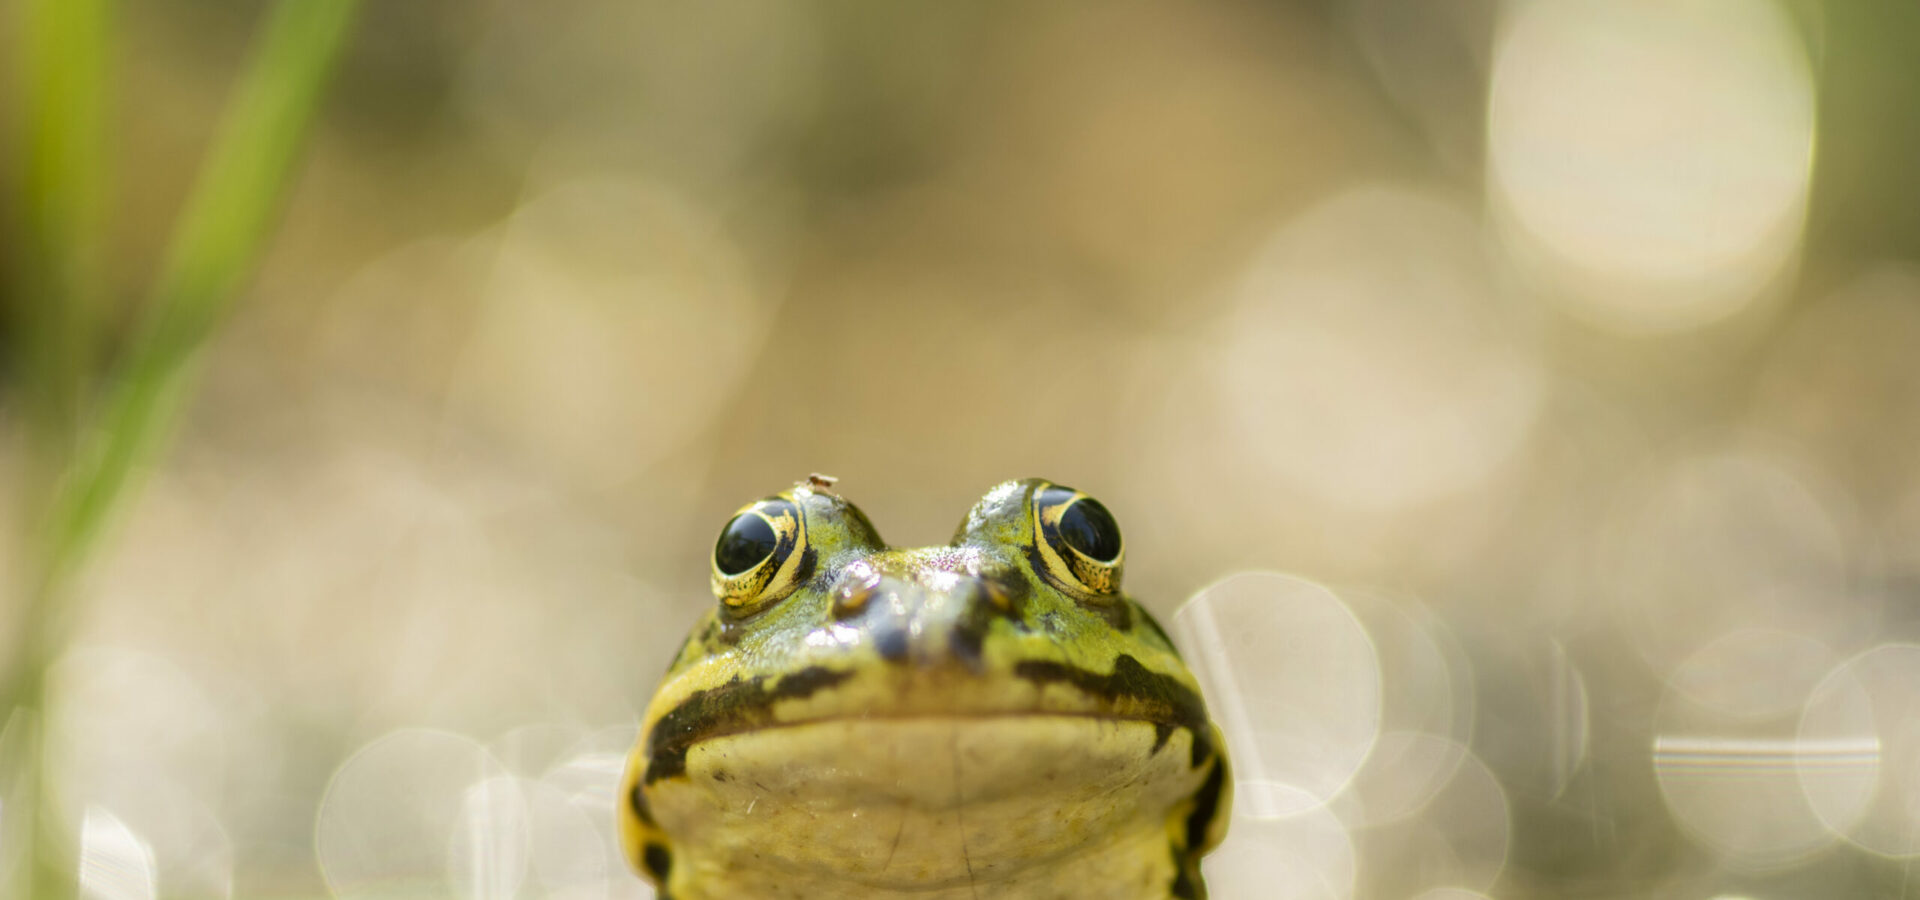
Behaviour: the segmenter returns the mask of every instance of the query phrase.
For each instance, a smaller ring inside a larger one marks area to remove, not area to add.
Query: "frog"
[[[868,518],[819,476],[740,508],[724,525],[708,564],[715,601],[697,620],[646,707],[620,788],[618,839],[633,866],[665,900],[819,898],[1200,900],[1208,895],[1199,860],[1223,840],[1230,815],[1231,777],[1221,732],[1209,717],[1199,686],[1164,629],[1121,585],[1126,547],[1116,519],[1102,503],[1079,490],[1034,477],[993,486],[966,514],[948,546],[889,548]]]

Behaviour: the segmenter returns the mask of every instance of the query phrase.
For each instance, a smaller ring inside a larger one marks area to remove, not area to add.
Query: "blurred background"
[[[1043,475],[1101,497],[1129,535],[1129,589],[1173,627],[1231,738],[1243,782],[1230,841],[1208,864],[1216,896],[1465,900],[1532,897],[1803,898],[1920,896],[1920,317],[1920,6],[1904,0],[1321,0],[1292,3],[467,2],[416,0],[361,9],[253,277],[196,357],[193,390],[66,593],[59,641],[44,654],[47,791],[90,898],[650,897],[607,845],[614,779],[660,671],[709,596],[706,556],[733,509],[815,472],[831,473],[895,545],[943,544],[972,501],[998,480]],[[112,9],[97,330],[81,349],[107,387],[266,6],[151,0]],[[34,457],[33,291],[8,278],[0,397],[0,497],[14,510],[50,483]],[[30,603],[35,519],[8,516],[0,631]],[[0,792],[0,842],[19,835],[23,803]],[[25,266],[18,238],[0,246],[0,274]],[[25,41],[9,0],[5,47]]]

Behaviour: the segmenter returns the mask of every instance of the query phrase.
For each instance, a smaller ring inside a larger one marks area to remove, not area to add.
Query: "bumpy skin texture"
[[[760,569],[736,576],[715,568],[716,606],[696,624],[648,708],[623,786],[621,837],[636,867],[667,897],[683,900],[741,897],[1202,898],[1206,893],[1197,861],[1223,837],[1231,788],[1222,746],[1193,678],[1158,624],[1118,587],[1124,552],[1091,562],[1061,542],[1063,498],[1085,496],[1033,478],[997,485],[970,511],[949,547],[889,550],[860,510],[821,486],[804,484],[753,506],[779,529],[780,546]]]

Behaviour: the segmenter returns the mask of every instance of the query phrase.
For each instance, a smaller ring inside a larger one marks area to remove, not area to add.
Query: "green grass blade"
[[[357,0],[280,0],[268,22],[178,223],[127,362],[95,416],[77,428],[79,397],[85,393],[86,359],[65,345],[39,349],[47,365],[73,366],[69,421],[43,421],[46,433],[69,435],[76,454],[51,491],[36,571],[25,595],[8,674],[0,684],[0,710],[30,717],[46,708],[42,675],[65,644],[74,610],[67,584],[85,557],[105,515],[124,494],[145,453],[160,442],[189,389],[194,356],[227,311],[257,259],[321,96],[324,82],[357,10]],[[99,161],[75,145],[99,138],[106,0],[35,0],[28,41],[54,39],[33,49],[26,181],[36,193],[27,198],[26,222],[52,272],[88,277],[95,238]],[[24,882],[0,885],[0,891],[38,899],[73,897],[75,872],[47,795],[39,754],[29,751],[15,798],[33,805],[31,859],[18,873]],[[19,303],[83,346],[93,338],[91,323],[68,307],[42,313],[60,294],[32,284]],[[66,54],[86,41],[100,42],[90,50]]]
[[[153,292],[146,325],[57,501],[51,525],[53,577],[83,556],[100,523],[142,458],[163,434],[185,392],[193,355],[223,318],[250,272],[279,205],[330,69],[358,8],[358,0],[283,0],[274,9],[249,70],[239,88],[176,229]]]
[[[14,188],[7,210],[13,264],[5,295],[15,324],[16,371],[34,452],[18,512],[36,520],[51,496],[52,475],[66,464],[84,408],[95,352],[104,274],[107,91],[111,0],[27,0],[7,12],[17,14],[13,59],[15,126],[6,183]],[[72,875],[48,871],[39,851],[46,818],[38,730],[43,668],[34,640],[47,611],[38,593],[28,593],[20,629],[0,644],[0,790],[16,805],[0,844],[0,895],[36,897],[64,893]],[[9,600],[12,583],[0,585],[0,603]]]
[[[57,458],[81,413],[87,377],[94,363],[93,342],[101,299],[104,222],[108,37],[112,4],[109,0],[29,0],[18,7],[17,106],[21,116],[18,139],[15,206],[18,264],[11,291],[20,321],[21,378],[29,387],[31,410],[50,456]]]

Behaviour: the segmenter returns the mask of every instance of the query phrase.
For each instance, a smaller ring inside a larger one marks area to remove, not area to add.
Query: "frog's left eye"
[[[1117,522],[1103,504],[1082,492],[1058,485],[1044,484],[1035,492],[1033,506],[1037,550],[1046,575],[1072,592],[1101,597],[1118,595],[1124,558],[1124,544]]]
[[[743,507],[724,527],[714,548],[711,576],[714,592],[728,612],[740,615],[750,614],[790,594],[802,579],[800,570],[806,558],[804,521],[796,505],[782,498],[769,498]]]

